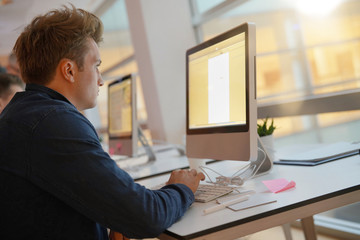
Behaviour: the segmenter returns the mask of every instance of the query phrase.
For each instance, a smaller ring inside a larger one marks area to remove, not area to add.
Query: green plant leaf
[[[258,134],[260,137],[269,135],[273,134],[274,130],[276,129],[276,126],[274,126],[274,121],[272,118],[270,126],[268,126],[268,117],[265,119],[264,119],[262,124],[257,123],[257,130]]]

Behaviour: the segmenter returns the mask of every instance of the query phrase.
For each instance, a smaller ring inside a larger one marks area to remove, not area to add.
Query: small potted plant
[[[257,123],[257,131],[259,136],[262,137],[272,135],[274,131],[276,128],[276,126],[274,126],[274,121],[272,118],[271,123],[268,127],[268,116],[265,120],[264,119],[262,124]]]
[[[269,120],[268,116],[266,119],[262,120],[263,121],[262,124],[258,123],[257,126],[257,131],[263,145],[271,159],[273,160],[274,158],[275,149],[274,148],[274,142],[273,133],[276,128],[275,124],[274,126],[274,121],[275,120],[271,119],[271,123],[268,122]]]

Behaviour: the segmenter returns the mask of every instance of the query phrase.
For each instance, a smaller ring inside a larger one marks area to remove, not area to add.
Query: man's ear
[[[74,66],[76,66],[75,62],[69,59],[62,59],[59,64],[60,64],[60,71],[64,78],[66,80],[71,83],[74,83],[75,81],[74,74],[75,76],[76,67]]]

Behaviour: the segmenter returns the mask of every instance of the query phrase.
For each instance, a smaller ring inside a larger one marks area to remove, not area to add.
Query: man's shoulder
[[[61,100],[52,98],[48,96],[41,94],[35,94],[26,92],[22,92],[22,93],[15,95],[13,100],[9,104],[2,117],[7,121],[16,123],[16,124],[29,126],[33,128],[38,125],[38,124],[47,120],[52,121],[57,121],[53,123],[61,125],[63,121],[68,121],[72,119],[81,119],[85,118],[71,103]]]
[[[43,94],[36,94],[24,92],[19,94],[15,95],[13,101],[9,104],[11,108],[20,114],[25,114],[23,115],[32,114],[42,114],[47,112],[58,111],[69,111],[74,113],[78,112],[74,106],[68,102],[61,100],[52,98]]]

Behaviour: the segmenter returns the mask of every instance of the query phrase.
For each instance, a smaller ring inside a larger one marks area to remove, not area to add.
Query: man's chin
[[[94,104],[89,104],[89,105],[82,108],[83,109],[77,109],[80,111],[88,110],[93,108],[96,107],[97,103],[97,102],[92,103]]]
[[[96,102],[92,104],[87,108],[85,109],[91,109],[95,107],[96,107],[97,103],[98,102]]]

